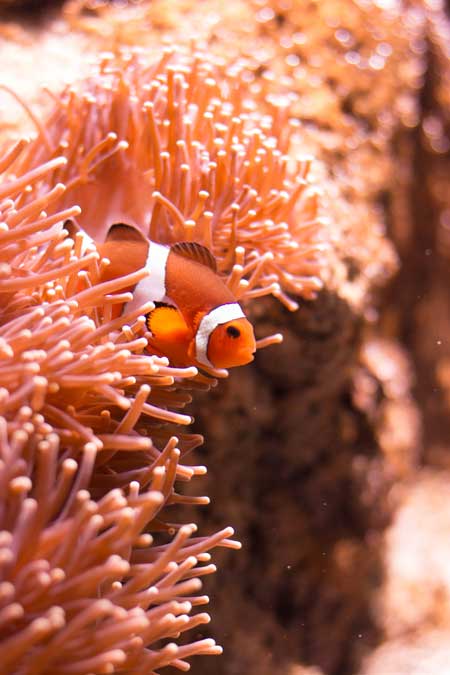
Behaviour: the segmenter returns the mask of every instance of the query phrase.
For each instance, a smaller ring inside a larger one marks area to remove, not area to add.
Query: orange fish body
[[[103,281],[119,277],[145,267],[149,274],[132,289],[133,299],[125,306],[124,311],[130,311],[150,300],[156,303],[156,307],[147,316],[147,324],[152,336],[152,346],[163,354],[167,355],[175,364],[186,365],[194,363],[212,368],[228,368],[246,364],[253,360],[256,347],[253,328],[232,293],[217,273],[215,259],[208,249],[194,242],[184,242],[166,246],[147,240],[135,228],[122,224],[111,226],[105,243],[96,245],[101,256],[109,259],[110,263],[101,276]]]

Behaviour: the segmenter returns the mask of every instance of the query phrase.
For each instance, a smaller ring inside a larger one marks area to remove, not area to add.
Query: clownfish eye
[[[227,327],[226,331],[228,335],[229,336],[236,339],[236,338],[240,337],[241,333],[239,329],[236,327],[232,325],[231,325]]]

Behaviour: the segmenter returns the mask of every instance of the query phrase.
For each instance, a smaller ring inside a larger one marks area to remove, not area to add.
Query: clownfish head
[[[217,326],[210,335],[208,349],[208,358],[215,368],[227,368],[244,365],[250,362],[254,359],[254,355],[256,348],[255,339],[252,324],[245,318],[240,318]]]
[[[243,313],[238,303],[230,303],[219,306],[203,316],[198,326],[195,337],[195,358],[201,364],[216,368],[229,368],[247,364],[253,360],[256,347],[254,332],[251,324]]]

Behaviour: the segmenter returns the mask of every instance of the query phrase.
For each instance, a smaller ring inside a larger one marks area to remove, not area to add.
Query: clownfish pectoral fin
[[[159,303],[147,316],[147,326],[152,335],[159,344],[168,343],[184,342],[189,339],[191,332],[182,315],[175,307]]]
[[[171,251],[182,257],[192,260],[208,267],[217,273],[217,265],[215,257],[208,248],[196,242],[177,242],[171,246]]]
[[[205,311],[200,311],[196,312],[192,320],[192,323],[195,334],[196,333],[200,324],[202,320],[205,315]]]
[[[136,241],[140,242],[144,241],[147,242],[147,240],[143,234],[139,230],[133,226],[122,223],[114,223],[109,229],[105,241]]]

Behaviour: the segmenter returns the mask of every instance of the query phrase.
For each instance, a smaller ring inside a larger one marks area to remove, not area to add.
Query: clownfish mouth
[[[255,357],[255,352],[246,352],[239,356],[240,365],[245,365],[253,361]]]
[[[250,363],[254,360],[256,352],[252,352],[248,350],[244,350],[236,353],[231,357],[221,359],[212,361],[210,364],[212,368],[221,370],[223,369],[227,370],[231,368],[242,366],[246,365]],[[200,365],[202,367],[207,364],[202,364],[202,362],[196,361],[196,366]]]
[[[256,351],[248,348],[243,349],[238,351],[230,360],[229,365],[224,367],[230,367],[247,365],[253,361],[255,357]]]

